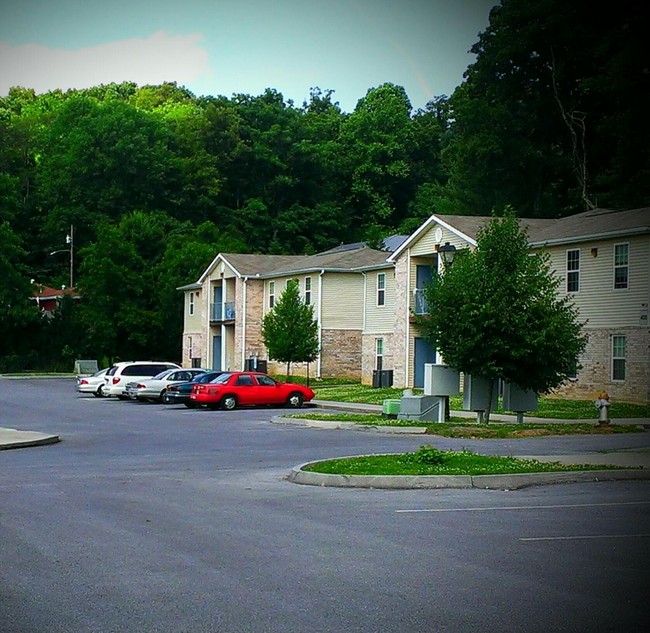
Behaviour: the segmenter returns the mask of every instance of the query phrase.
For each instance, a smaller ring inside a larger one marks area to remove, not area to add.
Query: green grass
[[[472,438],[483,439],[533,437],[556,435],[582,435],[627,433],[643,431],[643,427],[632,425],[603,425],[572,423],[566,424],[554,423],[546,425],[542,423],[525,424],[493,422],[489,425],[480,425],[466,418],[452,417],[450,422],[440,423],[419,423],[414,421],[385,418],[380,415],[374,414],[336,413],[337,414],[304,413],[287,416],[297,418],[315,420],[348,422],[371,426],[426,426],[428,434],[448,437],[472,439]]]
[[[368,386],[356,384],[329,386],[312,384],[318,400],[324,400],[382,405],[384,399],[398,399],[402,397],[404,389],[388,388],[374,389]],[[592,400],[573,400],[550,397],[541,397],[538,402],[538,410],[528,413],[534,417],[568,419],[586,419],[597,420],[598,412]],[[610,419],[623,418],[650,418],[650,405],[633,404],[614,401],[609,411]],[[450,397],[450,406],[452,410],[463,410],[462,396]],[[492,413],[513,413],[499,407]],[[415,389],[414,394],[422,394],[422,390]]]
[[[467,451],[438,451],[432,447],[423,446],[417,453],[408,453],[392,455],[374,455],[323,461],[307,466],[304,470],[328,474],[355,475],[472,475],[504,474],[621,469],[615,466],[603,465],[567,465],[556,462],[540,462],[536,460],[527,460],[510,457],[478,455]],[[426,457],[433,454],[435,463],[427,463]],[[418,455],[423,455],[425,459],[418,459]]]

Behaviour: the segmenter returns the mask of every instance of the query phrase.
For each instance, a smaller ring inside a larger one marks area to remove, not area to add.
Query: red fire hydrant
[[[599,410],[599,420],[598,420],[600,424],[609,424],[610,421],[609,416],[609,408],[611,404],[609,400],[609,395],[604,391],[599,394],[597,399],[595,401],[595,405]]]

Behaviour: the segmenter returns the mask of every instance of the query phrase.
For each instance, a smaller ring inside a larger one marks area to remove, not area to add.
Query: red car
[[[231,410],[238,406],[265,405],[287,406],[298,409],[303,403],[312,399],[315,394],[310,388],[299,384],[285,383],[279,382],[265,374],[256,372],[225,372],[210,383],[195,384],[189,397],[191,402],[197,405],[220,406],[227,410]]]

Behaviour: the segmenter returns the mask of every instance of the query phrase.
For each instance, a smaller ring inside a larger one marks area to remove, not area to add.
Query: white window
[[[579,292],[580,260],[580,252],[579,248],[574,250],[567,250],[566,263],[567,284],[566,288],[567,292]]]
[[[612,380],[617,381],[624,381],[626,373],[626,336],[622,335],[614,335],[612,338]]]
[[[624,243],[614,245],[614,288],[619,289],[628,288],[629,253],[629,243]]]
[[[195,300],[195,293],[190,291],[189,296],[189,314],[190,316],[194,314]]]
[[[383,368],[384,341],[383,338],[376,338],[375,341],[375,366],[376,370],[381,371]]]
[[[269,285],[269,308],[272,310],[275,304],[275,282],[270,280]]]
[[[306,305],[311,305],[311,277],[306,277],[304,281],[305,286],[304,287],[304,301]]]
[[[385,273],[377,273],[377,306],[385,306],[385,293],[386,277]]]

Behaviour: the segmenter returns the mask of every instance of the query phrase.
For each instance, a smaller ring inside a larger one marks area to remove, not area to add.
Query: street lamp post
[[[62,252],[69,252],[70,260],[70,288],[74,287],[73,286],[74,258],[73,251],[74,253],[74,228],[72,224],[70,226],[70,231],[68,235],[66,235],[66,242],[70,247],[66,249],[61,249],[50,252],[50,256]]]

